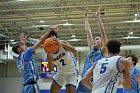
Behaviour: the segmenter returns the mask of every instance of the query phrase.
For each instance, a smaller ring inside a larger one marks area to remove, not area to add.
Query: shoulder
[[[120,57],[118,60],[119,67],[119,71],[122,72],[124,70],[128,68],[129,70],[130,66],[130,63],[128,59],[123,57]]]
[[[27,51],[31,51],[32,50],[33,52],[33,47],[30,47],[25,50]]]
[[[136,67],[133,69],[137,72],[140,72],[140,68]]]
[[[126,66],[130,66],[130,63],[128,59],[123,57],[120,57],[118,61],[120,64]]]
[[[33,53],[33,47],[30,47],[26,49],[25,52],[25,53],[29,53],[29,52]]]
[[[127,58],[121,57],[117,60],[121,63],[124,64],[128,64],[129,62]]]

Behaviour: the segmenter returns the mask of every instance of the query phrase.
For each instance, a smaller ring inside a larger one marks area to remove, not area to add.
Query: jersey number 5
[[[103,63],[101,66],[100,74],[104,73],[106,71],[107,67],[107,64],[109,63]]]
[[[61,58],[60,63],[62,63],[62,66],[65,66],[66,64],[64,60],[62,59]]]

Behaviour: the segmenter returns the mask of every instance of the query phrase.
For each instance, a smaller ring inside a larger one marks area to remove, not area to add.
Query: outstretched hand
[[[49,29],[53,30],[56,30],[61,27],[63,27],[63,24],[59,24],[59,25],[54,26]]]
[[[20,36],[20,40],[22,41],[26,41],[27,39],[27,35],[26,35],[23,33],[21,33]]]
[[[96,16],[99,17],[100,17],[100,14],[102,6],[100,7],[99,7],[96,13]]]
[[[88,8],[87,6],[85,16],[88,17]]]

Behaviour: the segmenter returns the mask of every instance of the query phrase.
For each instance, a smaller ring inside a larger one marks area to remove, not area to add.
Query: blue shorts
[[[79,88],[77,88],[75,93],[91,93],[93,91],[89,89],[80,81],[78,87]]]
[[[29,85],[23,86],[22,93],[40,93],[39,90],[39,88],[37,84],[31,84]]]

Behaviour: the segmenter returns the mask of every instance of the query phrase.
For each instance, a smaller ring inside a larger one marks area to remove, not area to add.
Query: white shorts
[[[58,85],[62,86],[65,84],[63,83],[67,83],[64,85],[66,86],[70,85],[76,87],[78,82],[78,71],[76,71],[72,73],[59,73],[59,72],[52,77],[53,79]]]

